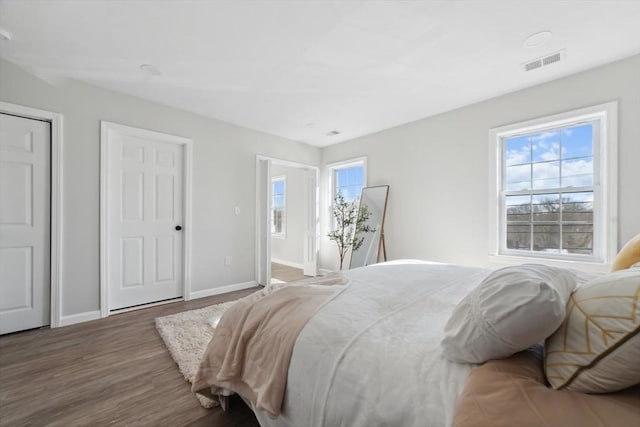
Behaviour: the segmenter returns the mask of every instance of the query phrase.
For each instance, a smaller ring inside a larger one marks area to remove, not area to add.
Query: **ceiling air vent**
[[[524,67],[525,71],[529,71],[542,67],[542,61],[539,59],[524,64]]]
[[[553,64],[559,62],[564,59],[565,51],[561,50],[537,59],[527,62],[522,65],[525,72],[526,71],[530,71]]]
[[[561,54],[562,53],[558,52],[557,53],[547,56],[542,59],[542,62],[544,66],[552,64],[561,60]]]

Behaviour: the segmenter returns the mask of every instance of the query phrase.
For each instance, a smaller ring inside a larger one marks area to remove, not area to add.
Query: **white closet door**
[[[130,132],[110,129],[107,136],[109,145],[108,198],[108,265],[109,309],[113,310],[181,297],[183,290],[183,219],[184,213],[183,190],[183,169],[184,149],[182,145],[163,142],[154,137],[155,133],[135,129]]]
[[[258,186],[261,190],[258,191],[259,196],[258,217],[258,231],[259,235],[258,254],[258,284],[264,286],[269,285],[271,278],[271,202],[272,196],[271,173],[271,160],[265,159],[258,160]]]
[[[0,113],[0,334],[49,325],[50,311],[50,123]]]
[[[304,259],[303,272],[304,276],[317,276],[317,258],[319,235],[319,225],[317,208],[317,196],[318,198],[316,171],[312,169],[305,171],[305,228],[303,252]]]

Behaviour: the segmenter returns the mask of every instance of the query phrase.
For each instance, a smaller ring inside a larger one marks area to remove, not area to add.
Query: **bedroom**
[[[106,2],[0,2],[0,27],[10,32],[13,40],[0,40],[0,101],[64,115],[61,215],[58,326],[78,324],[49,330],[67,339],[58,345],[72,347],[77,332],[122,327],[119,315],[95,321],[101,317],[100,254],[100,120],[193,139],[191,289],[193,304],[215,294],[256,286],[256,154],[316,166],[320,169],[320,212],[326,212],[326,164],[366,156],[366,185],[390,185],[386,242],[390,259],[411,258],[482,267],[496,266],[489,262],[489,129],[614,101],[618,103],[617,219],[612,231],[617,251],[640,230],[640,199],[638,193],[640,150],[640,55],[637,2],[570,2],[558,7],[552,2],[530,2],[520,8],[494,1],[496,16],[480,15],[498,27],[511,16],[523,18],[523,28],[510,28],[509,38],[477,27],[478,6],[463,2],[450,6],[419,4],[413,9],[380,2],[372,13],[366,9],[342,10],[341,2],[330,3],[335,9],[312,12],[263,8],[259,14],[225,4],[250,27],[260,28],[284,48],[271,50],[242,33],[249,28],[217,18],[216,11],[193,11],[177,2],[165,8],[135,3],[139,9],[129,20],[117,4],[108,8]],[[245,94],[246,86],[274,84],[286,95],[287,83],[277,79],[280,68],[260,69],[248,76],[239,72],[245,52],[191,36],[187,24],[179,30],[161,31],[188,17],[203,28],[212,20],[224,31],[237,30],[239,47],[261,58],[272,54],[271,64],[289,63],[285,42],[295,30],[317,56],[328,55],[322,63],[332,73],[352,71],[348,78],[331,87],[335,75],[310,77],[311,98],[327,110],[305,110],[292,93],[287,118],[277,117],[278,101],[270,92]],[[391,31],[432,41],[418,58],[404,57],[406,63],[393,59],[393,53],[355,37],[343,47],[328,34],[336,13],[344,13],[347,29],[360,28],[353,20],[389,25]],[[356,73],[372,61],[385,82],[428,72],[421,67],[448,43],[463,50],[439,60],[433,86],[398,87],[407,98],[396,98],[391,87],[379,101],[374,96],[384,86],[360,92]],[[206,106],[215,118],[165,105],[160,92],[186,104],[203,88],[222,100]],[[273,122],[235,125],[237,109],[250,109],[244,102],[258,99],[275,103],[254,118]],[[521,63],[566,48],[566,61],[526,73],[520,71]],[[180,57],[182,43],[195,43],[194,52],[212,51],[228,61],[226,68],[197,57]],[[319,269],[336,270],[334,246],[323,237],[320,242]],[[528,35],[547,29],[554,33],[543,47],[528,49],[521,46]],[[296,142],[299,138],[277,136],[280,128],[317,136],[316,145]],[[455,17],[449,33],[442,22],[431,22],[421,14],[438,13],[439,6],[444,17]],[[151,62],[163,72],[158,78],[141,74],[140,64]],[[152,38],[134,25],[136,19],[149,15]],[[579,14],[575,24],[564,33],[562,19],[570,10]],[[73,411],[62,399],[44,415]],[[91,408],[83,396],[75,396],[68,404]],[[446,86],[447,76],[460,83],[461,89]],[[313,27],[301,18],[317,12]],[[101,395],[98,390],[85,391],[89,400]],[[512,86],[495,88],[491,86],[503,79]],[[170,363],[166,368],[168,375],[180,375]],[[269,33],[270,21],[284,33]],[[333,129],[343,132],[334,138],[324,136]],[[456,95],[465,102],[443,104]],[[65,356],[79,364],[83,354]],[[414,27],[421,16],[429,25]],[[391,118],[399,110],[408,116]],[[208,83],[208,74],[221,80]],[[103,407],[107,414],[111,404],[106,400]],[[405,95],[415,90],[420,97]],[[344,51],[354,54],[350,62]],[[288,3],[274,3],[285,9]]]

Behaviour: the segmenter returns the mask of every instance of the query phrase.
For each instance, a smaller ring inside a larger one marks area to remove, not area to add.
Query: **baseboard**
[[[101,318],[101,310],[92,311],[70,315],[64,316],[60,318],[59,326],[61,327],[94,320],[97,320]]]
[[[271,258],[271,262],[280,264],[291,267],[300,269],[304,269],[304,265],[302,264],[297,263],[289,261],[279,259],[275,258]]]
[[[321,276],[325,276],[333,272],[332,270],[320,268],[319,270],[318,268],[318,274]]]
[[[257,286],[256,281],[250,281],[248,282],[238,283],[220,287],[197,291],[192,291],[190,294],[190,299],[196,299],[211,296],[222,294],[245,289],[251,288]]]

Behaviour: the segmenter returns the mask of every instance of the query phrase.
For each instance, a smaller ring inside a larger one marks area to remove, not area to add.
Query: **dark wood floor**
[[[0,426],[104,426],[108,425],[171,426],[255,427],[259,425],[250,409],[238,398],[233,399],[229,412],[223,412],[220,408],[204,409],[190,391],[190,384],[183,378],[155,329],[154,318],[240,298],[256,290],[256,288],[185,302],[178,302],[111,316],[105,319],[54,329],[47,328],[11,334],[0,337]]]

